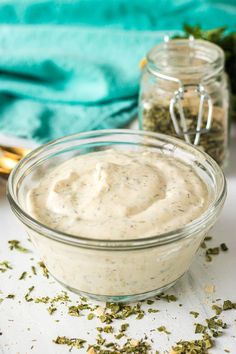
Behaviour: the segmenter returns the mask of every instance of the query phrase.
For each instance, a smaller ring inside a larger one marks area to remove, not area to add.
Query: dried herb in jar
[[[207,132],[202,132],[200,139],[199,146],[207,153],[220,165],[222,165],[227,151],[227,127],[224,126],[225,119],[223,119],[225,112],[221,107],[213,107],[213,117],[211,129]],[[143,110],[143,116],[142,127],[143,129],[173,136],[184,140],[184,136],[179,136],[176,132],[169,113],[169,106],[161,103],[153,98],[146,106]],[[196,131],[196,125],[198,114],[197,110],[198,106],[194,107],[184,107],[184,111],[188,127],[188,131],[192,132]],[[204,114],[203,118],[202,127],[206,126],[207,114]],[[179,118],[177,110],[175,115]]]

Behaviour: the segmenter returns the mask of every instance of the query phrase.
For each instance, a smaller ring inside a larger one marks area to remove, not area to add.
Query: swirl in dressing
[[[43,177],[37,187],[28,192],[27,205],[28,211],[33,217],[51,228],[74,235],[99,239],[130,239],[148,237],[181,228],[201,215],[209,205],[208,191],[205,184],[192,168],[186,165],[180,160],[146,150],[139,152],[116,150],[108,150],[75,157],[53,169]]]

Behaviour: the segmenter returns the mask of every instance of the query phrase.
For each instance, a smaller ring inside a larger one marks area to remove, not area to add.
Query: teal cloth
[[[194,24],[199,23],[206,27],[228,25],[231,30],[236,28],[236,5],[234,0],[221,1],[165,0],[131,0],[77,0],[71,1],[33,0],[9,1],[0,2],[0,76],[0,132],[33,139],[39,142],[44,142],[67,134],[95,129],[122,127],[128,124],[137,113],[137,98],[139,83],[139,61],[152,46],[161,41],[168,30],[180,29],[185,21]]]

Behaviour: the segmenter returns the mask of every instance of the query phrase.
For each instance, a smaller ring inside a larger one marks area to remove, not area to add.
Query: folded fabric
[[[163,40],[164,34],[173,34],[167,29],[180,28],[183,22],[197,21],[205,26],[215,26],[225,24],[235,26],[236,7],[233,0],[221,2],[184,0],[177,1],[135,0],[130,1],[124,0],[49,0],[5,0],[0,3],[0,23],[4,23],[0,28],[0,131],[5,133],[33,139],[39,142],[44,142],[68,134],[94,129],[122,127],[128,124],[137,114],[137,99],[140,73],[139,62],[151,47]]]
[[[2,105],[0,122],[1,130],[6,134],[32,139],[38,142],[45,142],[66,135],[85,131],[101,129],[108,129],[122,127],[130,122],[137,112],[137,107],[136,100],[130,100],[91,106],[51,103],[39,102],[29,99],[16,99],[10,96],[2,96]]]
[[[154,30],[181,29],[183,23],[196,24],[200,24],[205,28],[209,28],[226,25],[230,28],[235,28],[236,23],[235,0],[130,0],[1,0],[0,5],[0,23],[23,24],[59,24],[103,27],[140,30]]]
[[[6,26],[1,28],[0,47],[0,129],[5,133],[31,138],[43,142],[71,133],[79,132],[93,129],[123,127],[137,114],[137,97],[139,77],[139,61],[144,56],[148,49],[163,38],[163,33],[146,32],[142,33],[134,31],[128,32],[121,30],[108,31],[104,29],[96,29],[67,26],[31,26]]]

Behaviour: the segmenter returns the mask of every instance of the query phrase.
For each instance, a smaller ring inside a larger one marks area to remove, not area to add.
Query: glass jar
[[[228,131],[229,93],[227,77],[224,71],[224,53],[221,48],[207,41],[190,39],[182,39],[163,42],[152,49],[147,55],[147,63],[144,67],[141,80],[139,102],[139,120],[140,128],[145,130],[162,133],[181,138],[187,142],[198,146],[215,159],[218,164],[222,166],[226,162],[228,147]]]
[[[205,236],[216,220],[223,206],[226,195],[226,187],[224,175],[220,168],[212,158],[190,145],[178,139],[160,134],[129,130],[104,130],[79,134],[62,138],[42,146],[28,154],[16,167],[12,172],[8,181],[8,197],[12,210],[24,225],[36,249],[53,277],[69,289],[97,300],[112,301],[136,301],[152,296],[163,291],[175,283],[188,269],[196,252]],[[84,237],[61,232],[56,229],[51,228],[33,218],[27,208],[27,200],[28,192],[38,185],[42,177],[60,164],[77,155],[106,150],[111,148],[116,150],[141,151],[145,149],[181,160],[195,170],[206,184],[209,191],[210,202],[209,207],[198,218],[178,229],[157,235],[132,239],[113,239],[108,235],[104,235],[104,239]]]

